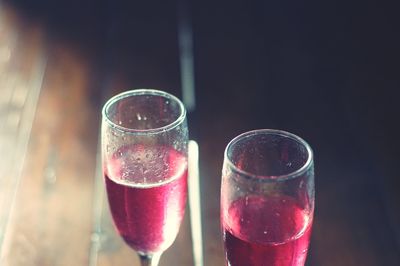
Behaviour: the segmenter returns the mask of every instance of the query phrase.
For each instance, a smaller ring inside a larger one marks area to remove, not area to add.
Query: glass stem
[[[156,253],[158,254],[150,254],[152,255],[146,254],[139,254],[139,257],[141,262],[141,266],[158,266],[159,261],[161,256],[161,253]]]

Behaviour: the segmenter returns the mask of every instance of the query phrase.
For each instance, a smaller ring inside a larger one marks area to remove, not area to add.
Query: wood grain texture
[[[38,106],[27,153],[24,168],[11,219],[10,237],[6,265],[83,265],[87,263],[88,249],[90,242],[92,194],[92,187],[95,165],[96,140],[98,132],[98,118],[87,97],[87,71],[84,63],[63,48],[55,45],[48,52],[48,66]]]
[[[15,202],[15,198],[21,178],[25,155],[26,154],[37,103],[42,83],[46,63],[41,45],[42,30],[34,25],[28,30],[24,27],[24,23],[19,19],[14,11],[3,6],[0,6],[0,91],[2,95],[0,105],[0,149],[1,151],[0,176],[0,248],[3,252],[3,245],[6,240],[11,227],[10,218]],[[23,43],[27,40],[32,41],[28,46]]]

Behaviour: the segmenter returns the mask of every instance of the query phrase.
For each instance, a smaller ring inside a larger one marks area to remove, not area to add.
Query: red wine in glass
[[[105,171],[105,180],[107,193],[110,204],[110,208],[116,228],[127,244],[137,251],[144,253],[155,253],[166,250],[173,242],[177,234],[184,213],[187,194],[187,169],[185,157],[174,149],[162,146],[147,148],[141,145],[124,146],[112,156],[112,160],[108,162],[108,167]]]
[[[311,216],[302,210],[291,197],[268,197],[250,196],[238,199],[232,203],[228,211],[228,217],[222,218],[223,222],[223,237],[227,254],[227,265],[236,266],[246,265],[250,266],[255,265],[281,266],[288,265],[297,266],[304,265],[309,244],[311,228]]]

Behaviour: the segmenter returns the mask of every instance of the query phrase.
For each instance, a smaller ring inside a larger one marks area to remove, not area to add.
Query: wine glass
[[[188,131],[186,117],[186,111],[181,101],[174,96],[162,91],[150,89],[139,89],[124,92],[113,97],[104,104],[102,115],[102,155],[104,176],[110,209],[116,229],[126,243],[138,253],[142,266],[146,265],[157,266],[162,253],[174,242],[184,215],[187,195],[187,169]]]
[[[312,150],[306,142],[297,136],[284,131],[267,129],[261,129],[244,133],[233,139],[226,147],[222,174],[221,195],[221,223],[224,244],[226,265],[233,266],[295,266],[304,265],[306,259],[310,238],[314,208],[314,179]]]

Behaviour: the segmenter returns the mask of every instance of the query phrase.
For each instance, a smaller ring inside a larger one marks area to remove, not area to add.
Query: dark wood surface
[[[189,114],[190,137],[199,142],[203,224],[204,266],[224,265],[219,225],[219,187],[224,148],[231,138],[245,131],[257,128],[277,128],[290,131],[305,138],[314,149],[316,172],[316,208],[311,246],[307,266],[400,265],[400,203],[398,166],[400,145],[398,100],[400,85],[400,38],[397,32],[399,22],[394,5],[370,1],[360,3],[352,2],[319,3],[246,1],[192,1],[189,6],[194,39],[196,109]],[[113,231],[99,171],[98,141],[101,106],[107,98],[126,89],[143,87],[164,89],[182,98],[180,83],[177,2],[95,1],[19,1],[0,2],[0,81],[1,101],[0,110],[2,159],[0,177],[2,198],[0,215],[1,242],[1,265],[139,265],[136,256]],[[162,257],[160,265],[193,265],[189,218],[187,214],[176,242]],[[8,81],[11,76],[20,83],[18,96],[10,97]]]

